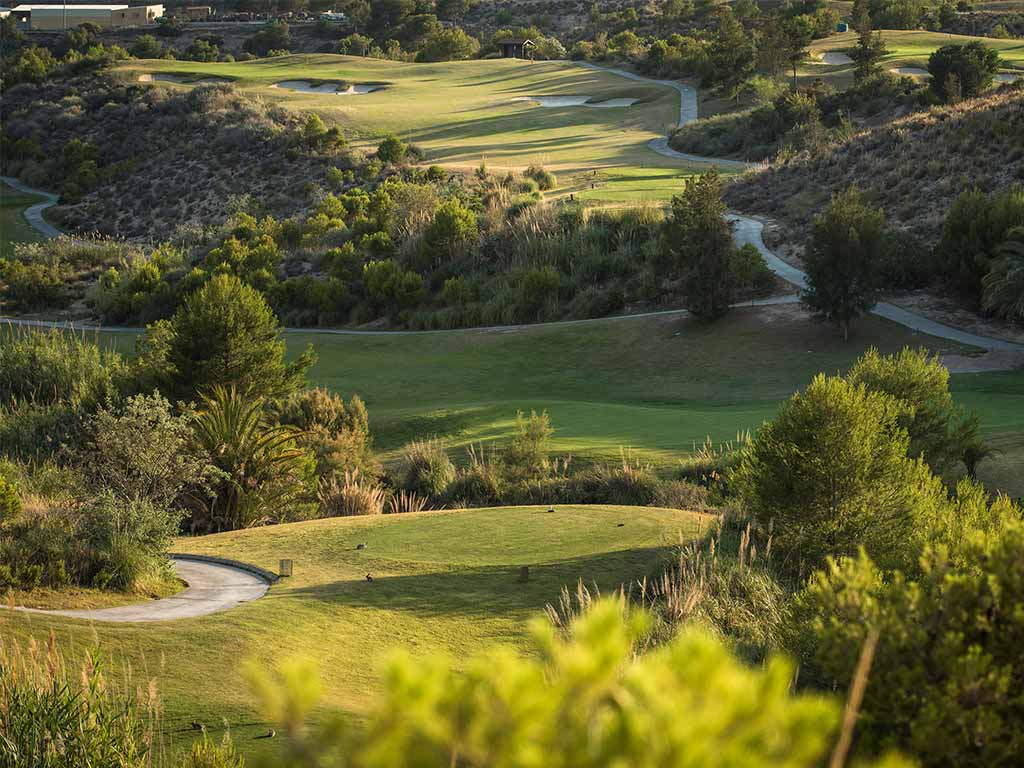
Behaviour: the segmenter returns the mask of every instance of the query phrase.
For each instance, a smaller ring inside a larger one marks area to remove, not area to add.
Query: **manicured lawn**
[[[650,151],[646,145],[651,139],[663,136],[679,116],[679,96],[673,89],[643,84],[567,62],[529,62],[517,60],[495,60],[418,64],[324,54],[287,56],[241,63],[204,63],[169,61],[134,61],[121,67],[126,77],[157,73],[230,78],[240,88],[297,110],[315,110],[329,122],[339,123],[353,142],[370,147],[391,131],[426,150],[428,161],[465,169],[485,162],[492,170],[542,164],[557,173],[568,189],[573,187],[572,177],[596,170],[603,176],[601,199],[632,200],[641,196],[665,200],[679,189],[682,174],[702,170],[700,163],[688,167]],[[385,84],[385,89],[364,95],[308,94],[270,86],[288,80],[333,81]],[[593,102],[622,97],[640,99],[634,106],[607,108],[581,106],[539,107],[531,102],[512,99],[541,95],[587,95]],[[638,187],[639,169],[655,169],[646,178]]]
[[[0,258],[9,258],[13,256],[15,244],[23,242],[35,242],[44,238],[28,224],[23,214],[24,209],[40,200],[38,197],[18,192],[6,184],[0,182]]]
[[[169,623],[91,626],[86,622],[0,611],[0,638],[44,638],[52,627],[64,650],[80,652],[99,643],[115,681],[130,662],[136,681],[156,677],[165,707],[165,730],[179,748],[196,736],[189,726],[193,719],[205,724],[217,739],[227,723],[237,744],[247,753],[278,748],[282,740],[257,740],[269,727],[255,710],[240,668],[247,658],[270,666],[283,657],[301,655],[316,659],[323,671],[327,704],[358,714],[367,710],[377,684],[379,663],[388,650],[398,646],[416,655],[444,651],[463,657],[495,641],[524,648],[527,620],[558,599],[561,586],[574,586],[580,578],[606,592],[654,572],[672,545],[708,530],[710,519],[686,512],[647,508],[597,507],[518,507],[368,518],[333,519],[255,529],[179,541],[178,550],[232,557],[275,570],[282,556],[295,560],[295,576],[277,583],[264,598],[223,613]],[[529,582],[519,582],[519,567],[530,566]]]

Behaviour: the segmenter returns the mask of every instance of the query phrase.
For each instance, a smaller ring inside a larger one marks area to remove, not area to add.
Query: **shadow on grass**
[[[627,586],[653,572],[669,557],[672,547],[664,546],[617,551],[541,565],[522,564],[529,567],[529,579],[522,582],[519,566],[498,566],[476,567],[411,575],[386,576],[376,575],[371,583],[364,579],[339,581],[299,588],[276,595],[277,600],[319,600],[350,607],[404,611],[422,618],[461,616],[468,618],[492,618],[497,615],[539,611],[547,604],[557,602],[562,586],[573,589],[580,579],[592,590],[595,583],[602,593],[608,593],[623,585]]]

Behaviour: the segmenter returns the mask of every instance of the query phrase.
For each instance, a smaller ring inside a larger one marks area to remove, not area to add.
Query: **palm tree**
[[[1008,232],[1007,238],[998,251],[998,257],[983,280],[983,305],[985,309],[1007,319],[1024,318],[1024,227],[1015,227]]]
[[[296,428],[273,423],[267,418],[265,398],[247,398],[235,389],[217,386],[202,400],[202,406],[193,423],[194,446],[207,457],[214,470],[212,489],[206,498],[196,500],[192,530],[205,531],[231,530],[285,517],[310,494],[314,464],[312,457],[296,445],[296,438],[302,434]]]

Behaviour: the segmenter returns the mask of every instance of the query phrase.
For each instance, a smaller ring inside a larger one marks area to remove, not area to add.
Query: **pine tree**
[[[804,257],[808,286],[801,298],[820,318],[836,323],[843,335],[848,340],[850,322],[873,308],[879,292],[878,265],[884,235],[884,217],[881,211],[864,204],[856,187],[834,196],[830,206],[815,218],[810,239]]]

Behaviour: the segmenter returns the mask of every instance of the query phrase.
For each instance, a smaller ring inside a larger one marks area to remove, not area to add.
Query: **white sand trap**
[[[511,100],[515,102],[521,102],[525,101],[534,102],[541,107],[549,108],[575,106],[582,106],[589,100],[590,96],[525,96],[523,97],[516,97]]]
[[[343,83],[335,82],[330,82],[315,84],[308,81],[283,81],[270,86],[274,88],[282,88],[299,92],[336,95],[364,95],[382,89],[382,85],[356,84],[342,88]]]
[[[574,95],[572,96],[533,96],[515,97],[510,101],[517,102],[534,102],[537,106],[548,108],[582,106],[601,108],[630,107],[640,99],[632,98],[615,98],[597,102],[590,102],[591,97]]]
[[[854,63],[852,58],[845,53],[834,51],[822,52],[820,59],[821,63],[834,66],[843,65],[849,65]]]
[[[905,76],[922,77],[930,78],[931,74],[927,70],[914,67],[899,67],[888,70],[892,73]]]
[[[1024,77],[1024,74],[1020,73],[997,73],[994,77],[995,81],[1001,83],[1010,83],[1015,82],[1022,77]]]
[[[601,102],[589,103],[585,103],[584,106],[601,108],[630,107],[640,99],[634,98],[613,98]]]

